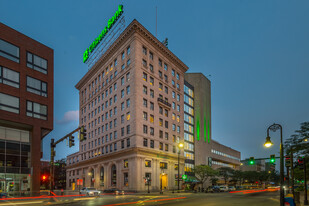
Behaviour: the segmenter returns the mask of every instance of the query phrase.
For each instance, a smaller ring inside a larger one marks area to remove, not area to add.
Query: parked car
[[[233,186],[229,186],[228,189],[228,191],[236,191],[236,188]]]
[[[228,187],[227,186],[223,186],[223,185],[218,188],[220,188],[220,192],[227,192],[228,191]]]
[[[99,196],[101,192],[94,188],[91,188],[85,187],[80,190],[80,194],[83,194],[87,196]]]
[[[124,191],[122,190],[120,190],[116,188],[110,188],[112,189],[107,189],[102,192],[105,193],[118,195],[119,194],[124,195]]]
[[[207,193],[211,193],[220,192],[220,187],[218,186],[209,186],[206,190]]]

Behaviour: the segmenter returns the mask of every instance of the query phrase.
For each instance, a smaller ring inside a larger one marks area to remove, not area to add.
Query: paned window
[[[31,77],[27,76],[27,91],[32,93],[37,94],[42,96],[47,97],[47,83]]]
[[[41,119],[46,120],[47,120],[47,106],[45,105],[41,105],[41,104],[29,101],[27,101],[27,116],[28,116]]]
[[[36,55],[29,52],[27,52],[27,65],[28,67],[43,73],[46,74],[47,74],[47,60],[44,59]]]

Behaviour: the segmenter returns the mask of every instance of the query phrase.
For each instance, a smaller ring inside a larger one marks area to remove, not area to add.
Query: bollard
[[[294,200],[296,204],[300,204],[300,192],[296,192],[295,190],[294,195]]]
[[[65,195],[64,194],[64,192],[62,188],[61,190],[61,196]]]

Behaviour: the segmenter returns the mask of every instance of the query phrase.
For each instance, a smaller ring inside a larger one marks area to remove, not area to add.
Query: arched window
[[[104,167],[101,167],[100,170],[100,186],[104,186]]]
[[[117,176],[116,175],[116,166],[114,165],[112,165],[111,170],[111,186],[116,186],[117,181],[116,180]]]

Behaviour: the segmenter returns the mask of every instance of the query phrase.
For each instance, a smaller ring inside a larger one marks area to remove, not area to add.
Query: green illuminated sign
[[[120,17],[122,15],[123,11],[123,5],[119,5],[118,8],[118,9],[115,13],[113,17],[109,19],[107,25],[102,31],[100,34],[92,43],[86,50],[83,55],[83,62],[85,63],[89,57],[90,53],[92,52],[105,36],[112,27]]]

